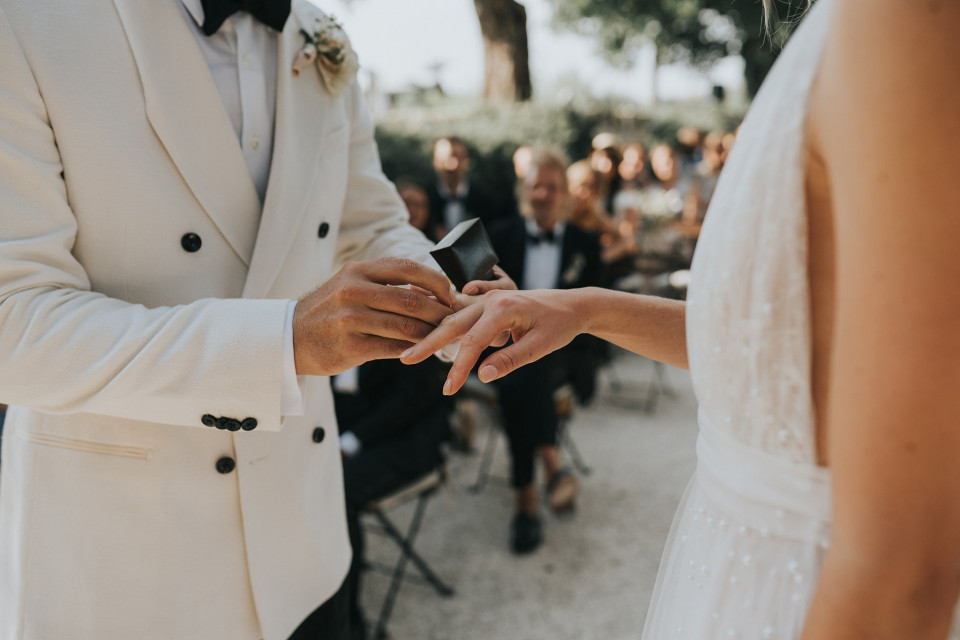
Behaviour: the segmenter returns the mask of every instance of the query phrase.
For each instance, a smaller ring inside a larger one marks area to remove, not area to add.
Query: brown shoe
[[[566,513],[573,510],[575,506],[575,500],[579,490],[579,482],[576,476],[568,469],[564,468],[555,473],[548,483],[547,488],[548,503],[552,511],[556,514]]]

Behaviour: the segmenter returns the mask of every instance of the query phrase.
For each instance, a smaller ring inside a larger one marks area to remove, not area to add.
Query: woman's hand
[[[444,395],[452,395],[460,389],[483,351],[490,346],[495,346],[500,336],[509,333],[515,342],[488,357],[482,364],[478,373],[481,381],[486,383],[504,376],[518,368],[568,344],[577,335],[584,332],[588,315],[579,310],[577,290],[549,290],[513,291],[493,290],[443,320],[438,327],[419,343],[401,355],[401,361],[407,364],[416,364],[454,340],[461,339],[460,349],[448,375],[443,391]]]
[[[494,266],[493,271],[495,278],[491,280],[475,280],[464,285],[462,293],[455,293],[455,298],[452,306],[455,312],[461,310],[482,300],[484,294],[494,290],[515,291],[519,288],[500,266]],[[504,332],[494,339],[490,346],[495,347],[501,347],[506,344],[510,336],[509,332]]]
[[[518,288],[515,282],[507,275],[505,271],[498,266],[493,266],[493,272],[496,277],[492,280],[477,280],[469,282],[463,287],[462,294],[469,296],[478,296],[493,290],[517,290]]]

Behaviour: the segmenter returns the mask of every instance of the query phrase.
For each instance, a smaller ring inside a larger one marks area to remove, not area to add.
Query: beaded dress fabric
[[[830,537],[831,503],[829,471],[816,463],[814,411],[811,388],[811,334],[807,264],[807,222],[805,210],[805,125],[809,95],[824,47],[834,0],[818,0],[791,38],[752,105],[715,192],[697,248],[687,308],[689,362],[699,406],[698,465],[672,526],[642,638],[646,640],[731,638],[747,640],[798,639]]]

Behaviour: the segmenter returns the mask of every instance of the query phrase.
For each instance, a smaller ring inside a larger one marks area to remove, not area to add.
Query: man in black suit
[[[511,529],[511,544],[515,553],[529,553],[542,543],[542,528],[537,509],[538,502],[534,479],[534,457],[540,457],[546,474],[549,502],[555,512],[571,509],[578,489],[577,481],[570,471],[561,467],[557,442],[558,419],[553,398],[554,391],[563,384],[571,382],[580,401],[587,401],[592,397],[595,371],[594,344],[589,336],[580,336],[567,346],[497,381],[501,407],[512,458],[512,485],[517,490],[516,510]],[[601,285],[602,279],[599,237],[566,223],[570,205],[566,175],[567,161],[558,151],[540,150],[535,153],[521,191],[521,204],[524,216],[500,221],[490,227],[491,240],[500,259],[500,265],[518,284],[521,289],[572,288]]]
[[[409,367],[394,359],[372,361],[338,375],[333,380],[334,403],[340,432],[340,447],[342,452],[348,529],[353,550],[353,558],[347,581],[351,612],[351,625],[356,637],[364,637],[364,620],[359,606],[360,572],[363,556],[363,536],[359,521],[360,510],[366,503],[389,494],[435,469],[442,459],[440,445],[449,438],[451,404],[440,392],[448,367],[434,357]]]
[[[434,144],[433,155],[433,165],[438,181],[429,191],[430,205],[430,220],[425,233],[434,240],[439,242],[457,223],[474,218],[480,218],[488,229],[492,222],[513,212],[502,211],[486,194],[472,187],[467,176],[470,165],[470,157],[465,143],[461,138],[451,136],[437,139]]]

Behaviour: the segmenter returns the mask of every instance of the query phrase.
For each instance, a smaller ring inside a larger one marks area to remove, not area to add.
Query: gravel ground
[[[639,639],[664,542],[676,507],[695,465],[696,407],[688,372],[665,367],[669,396],[661,396],[653,413],[644,412],[644,398],[655,375],[652,363],[631,354],[619,353],[613,366],[614,373],[601,372],[599,394],[591,407],[576,409],[569,429],[593,473],[582,477],[577,512],[561,519],[543,512],[545,544],[531,556],[517,557],[509,551],[509,525],[514,497],[507,483],[507,457],[502,436],[498,437],[491,482],[477,495],[469,490],[477,475],[482,454],[451,454],[452,482],[430,501],[416,547],[436,571],[457,590],[455,596],[445,599],[426,586],[405,582],[400,592],[388,627],[389,637],[398,640],[497,640]],[[368,617],[375,618],[390,581],[385,575],[368,572],[362,597]],[[388,539],[369,535],[368,558],[392,564],[398,548]],[[493,421],[482,413],[475,445],[482,450]],[[405,527],[413,511],[409,504],[390,513],[395,522]],[[617,390],[610,380],[621,382]]]

